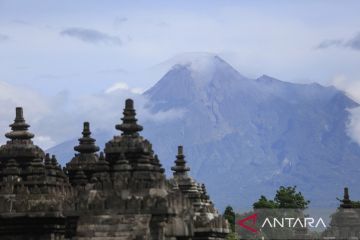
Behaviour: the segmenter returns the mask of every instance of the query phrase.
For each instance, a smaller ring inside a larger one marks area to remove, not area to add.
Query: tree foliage
[[[306,200],[302,194],[302,193],[297,191],[296,186],[292,186],[288,187],[281,186],[276,192],[273,200],[269,199],[268,200],[265,196],[261,196],[258,201],[253,204],[254,212],[259,211],[262,213],[259,217],[260,222],[264,221],[266,217],[270,217],[283,218],[281,217],[304,218],[303,210],[307,208],[310,202],[311,201]],[[281,228],[263,227],[261,235],[269,239],[277,238],[286,239],[293,238],[295,235],[297,230],[292,228]],[[302,233],[306,234],[307,230]],[[288,209],[285,212],[284,209]]]
[[[238,234],[235,231],[235,227],[236,215],[232,207],[231,206],[227,206],[224,212],[223,217],[228,221],[230,229],[231,230],[226,239],[229,240],[238,240],[239,238]]]
[[[269,200],[264,196],[262,195],[258,201],[253,204],[253,208],[256,209],[268,208],[271,209],[278,208],[278,206],[273,200]]]
[[[223,215],[225,219],[229,222],[230,228],[232,232],[235,232],[235,213],[232,207],[231,206],[227,206],[225,210]]]
[[[306,209],[311,201],[306,200],[302,194],[301,192],[297,192],[296,187],[296,186],[290,187],[292,186],[288,187],[281,186],[277,191],[274,200],[268,200],[265,196],[261,196],[259,200],[253,204],[254,209],[259,209],[263,208],[272,209],[282,208],[299,209]]]
[[[305,199],[301,192],[297,192],[296,190],[296,186],[291,187],[287,187],[281,186],[277,192],[275,196],[274,200],[278,205],[279,208],[289,208],[306,209],[311,201],[305,200]]]

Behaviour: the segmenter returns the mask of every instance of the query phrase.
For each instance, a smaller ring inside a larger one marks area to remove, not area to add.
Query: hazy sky
[[[5,131],[13,114],[11,109],[16,105],[26,106],[30,119],[36,124],[44,123],[40,116],[54,116],[54,110],[63,111],[81,107],[86,108],[86,102],[73,104],[73,99],[100,98],[116,87],[135,94],[152,86],[164,72],[160,64],[175,56],[188,52],[205,52],[217,54],[230,63],[244,75],[253,78],[266,74],[282,80],[296,82],[318,82],[325,85],[333,84],[346,91],[360,102],[360,1],[224,1],[90,1],[68,1],[0,0],[0,130]],[[44,132],[39,141],[45,148],[63,139],[46,136]]]

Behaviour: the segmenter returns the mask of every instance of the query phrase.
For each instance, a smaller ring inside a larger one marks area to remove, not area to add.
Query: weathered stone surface
[[[348,188],[344,188],[344,196],[339,207],[335,213],[331,215],[331,220],[330,225],[323,234],[323,237],[329,239],[360,239],[360,208],[354,205],[354,203],[350,200]]]
[[[0,239],[63,239],[90,240],[141,239],[145,240],[206,239],[224,239],[228,231],[227,222],[218,214],[206,192],[205,185],[198,183],[188,175],[190,169],[186,164],[183,148],[179,146],[177,158],[173,167],[174,175],[172,179],[166,179],[162,165],[152,149],[152,144],[138,133],[144,128],[137,123],[133,101],[129,99],[125,102],[124,116],[121,124],[116,124],[116,129],[121,130],[121,135],[116,136],[106,144],[104,151],[98,154],[99,149],[91,135],[90,124],[85,121],[79,145],[73,148],[77,153],[63,170],[57,162],[56,157],[46,154],[30,140],[34,135],[28,132],[29,125],[24,121],[22,108],[16,108],[16,117],[11,132],[6,135],[10,140],[0,148]]]

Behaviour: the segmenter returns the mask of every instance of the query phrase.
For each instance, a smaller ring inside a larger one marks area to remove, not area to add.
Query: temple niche
[[[5,135],[9,140],[0,147],[0,240],[48,239],[104,240],[126,239],[163,240],[196,240],[225,239],[229,231],[227,222],[217,212],[206,191],[205,185],[197,183],[189,174],[190,169],[186,164],[183,147],[179,145],[171,179],[167,179],[159,159],[152,149],[151,143],[140,135],[143,127],[137,123],[133,100],[129,99],[125,103],[122,122],[114,127],[122,132],[106,143],[103,153],[96,144],[96,140],[91,137],[90,123],[84,122],[79,144],[73,148],[77,153],[62,169],[55,157],[47,154],[32,142],[33,134],[28,131],[29,126],[25,121],[22,108],[17,108],[14,123],[10,125],[11,131]]]

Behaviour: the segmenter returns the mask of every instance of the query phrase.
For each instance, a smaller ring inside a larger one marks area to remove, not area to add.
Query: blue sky
[[[127,93],[136,94],[151,87],[166,70],[160,66],[167,60],[187,52],[204,52],[217,54],[230,63],[244,75],[253,78],[266,74],[285,81],[306,83],[318,82],[324,85],[335,85],[360,102],[360,26],[360,1],[179,1],[32,1],[0,0],[0,99],[1,113],[0,129],[6,131],[9,120],[13,118],[11,109],[17,105],[24,105],[29,113],[29,117],[34,123],[35,129],[41,132],[44,141],[39,143],[47,147],[64,139],[65,137],[46,136],[44,131],[49,129],[37,127],[42,121],[40,116],[53,116],[55,107],[58,111],[70,111],[84,106],[72,104],[75,100],[99,97],[115,86]]]

